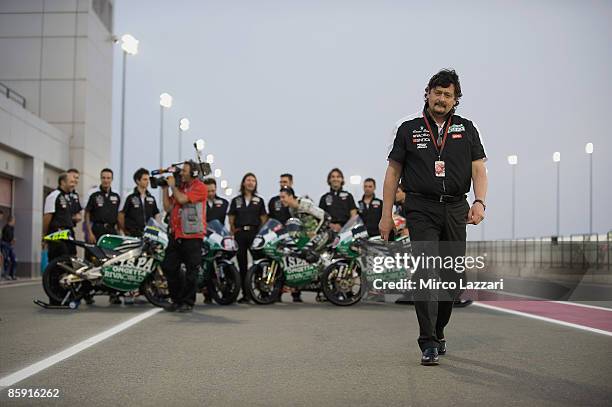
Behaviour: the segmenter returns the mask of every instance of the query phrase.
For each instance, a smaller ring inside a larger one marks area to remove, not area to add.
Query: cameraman
[[[202,239],[204,238],[206,229],[206,210],[207,188],[205,184],[197,178],[199,171],[197,165],[194,161],[185,161],[180,172],[181,183],[177,186],[174,176],[170,175],[167,179],[167,184],[162,185],[164,209],[170,213],[169,232],[170,239],[162,266],[167,279],[170,295],[172,302],[163,309],[167,311],[191,312],[195,303],[197,286],[197,273],[202,261],[201,254]],[[180,266],[183,262],[186,267],[185,279],[181,279]],[[172,189],[172,196],[169,195],[169,189]]]

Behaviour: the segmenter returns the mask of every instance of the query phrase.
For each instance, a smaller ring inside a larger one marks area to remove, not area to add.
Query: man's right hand
[[[167,183],[170,188],[171,188],[175,187],[176,183],[175,179],[173,175],[171,175],[167,177]]]
[[[96,244],[95,234],[94,236],[93,232],[89,232],[91,233],[88,233],[88,243],[92,244]]]
[[[394,230],[395,226],[392,215],[388,214],[383,214],[379,223],[379,228],[380,234],[383,240],[387,241],[392,231]]]

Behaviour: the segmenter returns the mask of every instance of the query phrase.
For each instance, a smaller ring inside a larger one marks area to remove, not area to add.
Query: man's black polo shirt
[[[121,203],[119,210],[124,214],[124,223],[127,233],[131,236],[142,236],[146,224],[150,218],[152,218],[159,213],[156,201],[149,191],[145,191],[144,198],[136,187],[133,192],[125,197],[125,198]]]
[[[245,226],[259,227],[261,224],[261,216],[266,214],[264,199],[257,195],[253,195],[248,203],[246,201],[244,195],[238,195],[232,199],[228,214],[235,216],[234,227],[239,228]]]
[[[402,165],[401,179],[406,191],[435,196],[446,195],[461,195],[469,193],[472,173],[471,162],[486,157],[476,126],[469,120],[457,115],[452,115],[443,128],[447,133],[444,145],[440,154],[434,143],[428,130],[428,123],[436,138],[438,134],[438,129],[436,123],[429,115],[426,110],[422,111],[427,115],[427,120],[424,119],[423,113],[401,120],[396,129],[394,142],[388,158]],[[445,177],[436,177],[434,171],[434,163],[439,160],[445,161]]]
[[[120,202],[120,195],[110,189],[107,191],[103,191],[100,187],[96,187],[89,191],[89,195],[85,209],[89,212],[91,222],[96,223],[101,223],[113,225],[116,225]]]
[[[207,223],[213,220],[219,220],[223,226],[224,225],[229,204],[228,201],[216,195],[213,200],[207,200],[206,217]]]
[[[369,236],[377,236],[380,234],[379,229],[379,224],[382,214],[383,201],[373,196],[369,204],[366,204],[363,198],[358,202],[359,214],[363,221],[366,227]]]
[[[320,198],[319,207],[328,213],[332,218],[331,223],[334,223],[344,225],[349,220],[351,215],[350,213],[352,209],[357,209],[353,196],[349,192],[342,190],[336,191],[330,188],[330,191],[325,194]]]
[[[74,225],[72,219],[73,213],[71,205],[71,198],[69,192],[64,192],[59,188],[46,195],[43,214],[52,213],[52,219],[48,227],[48,233],[54,232],[59,230],[68,229],[72,229]]]
[[[277,195],[270,199],[268,205],[268,211],[270,217],[279,221],[284,224],[291,216],[290,212],[288,207],[283,206],[279,196]]]

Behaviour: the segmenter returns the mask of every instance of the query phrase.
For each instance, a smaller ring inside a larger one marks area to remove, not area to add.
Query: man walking
[[[382,238],[387,240],[393,227],[392,210],[400,177],[406,192],[404,211],[413,246],[413,252],[456,257],[465,255],[466,224],[478,224],[484,219],[487,178],[484,162],[486,158],[477,127],[469,120],[454,114],[462,94],[458,76],[454,70],[442,70],[431,78],[425,90],[425,105],[421,113],[400,121],[396,127],[394,143],[389,155],[383,190],[383,212],[379,227]],[[420,330],[418,342],[422,352],[421,365],[438,365],[438,354],[446,354],[445,328],[451,316],[453,300],[460,294],[459,290],[454,290],[444,297],[444,301],[438,301],[436,297],[419,297],[414,303]],[[473,184],[476,199],[470,207],[465,197],[470,189],[470,180]],[[439,242],[451,242],[443,245]]]

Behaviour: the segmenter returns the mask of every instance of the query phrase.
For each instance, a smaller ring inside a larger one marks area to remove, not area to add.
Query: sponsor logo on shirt
[[[454,132],[456,133],[465,131],[465,128],[463,124],[458,124],[460,125],[454,124],[449,127],[448,133],[452,133]]]
[[[418,143],[417,145],[417,149],[427,149],[427,143]]]
[[[462,138],[462,134],[460,133],[456,133],[458,134],[452,134],[452,139],[460,139]]]

